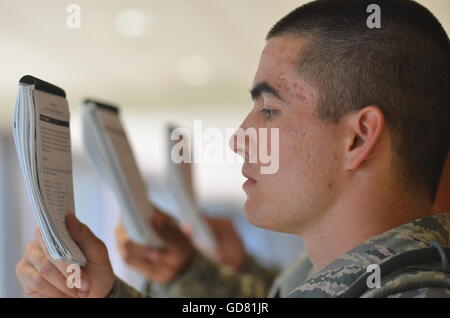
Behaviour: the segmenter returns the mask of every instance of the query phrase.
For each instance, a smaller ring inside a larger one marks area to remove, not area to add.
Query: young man
[[[381,27],[370,28],[368,8],[373,1],[357,0],[319,0],[298,8],[277,23],[268,34],[251,93],[256,104],[242,123],[241,128],[279,128],[279,170],[273,174],[260,174],[262,163],[250,163],[248,159],[253,157],[246,144],[235,143],[234,149],[246,158],[242,172],[248,179],[244,187],[248,197],[245,207],[246,218],[254,225],[276,231],[297,234],[303,239],[315,273],[288,295],[295,297],[336,297],[348,295],[370,265],[395,261],[397,270],[386,274],[379,288],[364,290],[355,296],[384,296],[407,297],[450,296],[450,279],[443,254],[450,244],[450,216],[433,214],[432,205],[449,146],[450,54],[448,37],[435,17],[421,5],[409,0],[376,0],[381,12]],[[114,277],[105,246],[89,230],[72,216],[67,221],[70,232],[88,259],[79,296],[100,297],[138,294]],[[65,285],[65,266],[50,259],[38,232],[16,269],[28,296],[50,296],[75,295]],[[154,224],[168,243],[166,249],[152,252],[151,270],[159,283],[169,284],[180,279],[188,267],[205,264],[185,238],[165,216],[157,213]],[[417,255],[430,246],[436,247],[436,253],[425,260]],[[405,263],[402,255],[411,250],[414,256]],[[203,277],[224,274],[212,270]]]

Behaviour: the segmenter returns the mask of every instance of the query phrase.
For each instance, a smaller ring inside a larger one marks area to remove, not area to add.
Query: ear
[[[382,111],[377,106],[368,106],[360,110],[352,113],[346,116],[347,130],[345,144],[345,165],[347,170],[354,170],[361,166],[373,153],[374,148],[380,139],[384,129],[385,121]]]

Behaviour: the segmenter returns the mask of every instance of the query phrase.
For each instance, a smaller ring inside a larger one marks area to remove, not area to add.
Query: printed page
[[[70,116],[67,101],[65,98],[47,93],[39,90],[35,90],[36,124],[36,147],[39,185],[46,209],[52,220],[52,226],[57,235],[72,254],[74,260],[79,261],[84,260],[84,256],[70,236],[65,225],[65,216],[70,213],[74,213],[73,185],[72,172],[70,131],[69,124]]]

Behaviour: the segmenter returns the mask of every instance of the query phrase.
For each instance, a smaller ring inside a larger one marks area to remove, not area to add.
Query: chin
[[[255,206],[248,198],[244,206],[244,214],[248,222],[253,225],[259,228],[268,229],[266,230],[277,231],[274,228],[273,215],[266,209],[262,209]],[[271,211],[274,213],[274,210]]]
[[[278,206],[264,204],[256,206],[251,202],[247,198],[247,200],[244,206],[244,214],[248,222],[253,225],[259,228],[269,230],[274,232],[290,234],[297,234],[296,228],[292,228],[292,224],[296,224],[296,220],[290,220],[287,222],[279,217],[282,212]]]

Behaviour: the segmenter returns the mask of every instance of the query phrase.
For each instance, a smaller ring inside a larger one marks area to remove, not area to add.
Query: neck
[[[314,266],[315,271],[319,271],[337,258],[370,238],[401,225],[431,214],[431,204],[425,199],[418,199],[405,191],[401,191],[397,188],[373,181],[371,187],[356,185],[341,194],[339,199],[334,206],[321,215],[323,216],[313,224],[310,224],[306,230],[299,234],[303,239],[310,259]]]

